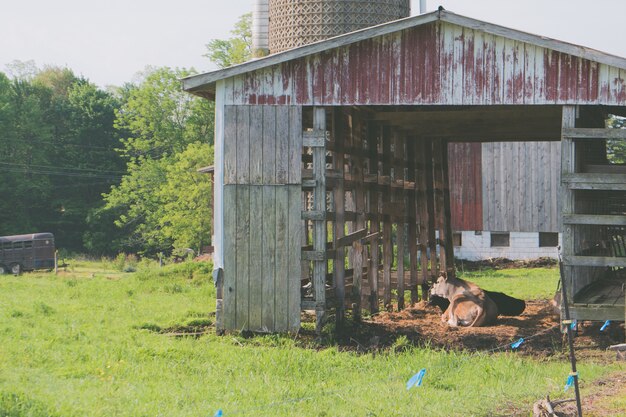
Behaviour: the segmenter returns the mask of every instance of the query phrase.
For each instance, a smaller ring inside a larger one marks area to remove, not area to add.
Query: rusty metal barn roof
[[[188,77],[182,80],[184,90],[201,95],[214,94],[217,81],[311,55],[351,44],[368,39],[440,21],[531,44],[584,59],[626,70],[626,58],[613,55],[589,48],[505,27],[456,14],[446,10],[440,10],[429,13],[410,17],[379,25],[342,35],[304,46],[265,57],[227,68]]]

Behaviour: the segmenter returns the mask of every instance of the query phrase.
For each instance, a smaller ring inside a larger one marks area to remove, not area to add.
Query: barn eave
[[[210,99],[214,99],[217,81],[280,64],[373,38],[429,24],[438,21],[444,22],[466,28],[534,45],[583,59],[621,69],[626,71],[626,58],[617,56],[582,46],[537,35],[459,15],[446,10],[441,10],[397,20],[331,38],[311,44],[226,68],[192,76],[182,79],[183,89],[190,93]]]

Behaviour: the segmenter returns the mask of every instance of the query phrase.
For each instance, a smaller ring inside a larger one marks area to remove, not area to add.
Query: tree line
[[[209,176],[197,172],[198,168],[212,164],[213,122],[212,102],[198,99],[181,91],[179,79],[191,73],[185,70],[160,68],[147,71],[140,82],[104,91],[67,68],[50,67],[38,68],[16,65],[20,69],[12,74],[0,73],[0,235],[5,235],[48,231],[55,234],[58,246],[69,251],[107,255],[119,252],[138,252],[150,254],[186,247],[197,249],[210,243],[210,211],[211,185]]]
[[[180,79],[193,74],[191,69],[151,68],[142,73],[139,81],[112,88],[102,89],[67,68],[48,66],[39,69],[31,62],[15,62],[0,74],[0,235],[51,232],[55,234],[57,246],[68,251],[96,255],[111,255],[122,252],[152,255],[190,248],[196,251],[211,243],[211,178],[197,169],[213,164],[214,107],[212,102],[195,97],[182,91]],[[251,15],[246,13],[236,24],[230,39],[209,41],[206,56],[221,68],[249,60]]]

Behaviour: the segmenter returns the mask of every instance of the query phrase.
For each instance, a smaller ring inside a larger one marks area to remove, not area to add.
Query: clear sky
[[[252,10],[253,0],[0,0],[0,71],[7,71],[6,65],[16,60],[25,61],[33,60],[38,66],[49,65],[65,66],[101,86],[120,85],[133,79],[134,75],[148,66],[193,67],[202,72],[216,68],[203,56],[208,40],[230,37],[230,31],[240,15]],[[428,12],[441,5],[452,12],[481,20],[589,47],[626,58],[626,0],[427,0]],[[412,14],[419,13],[419,0],[412,0]]]

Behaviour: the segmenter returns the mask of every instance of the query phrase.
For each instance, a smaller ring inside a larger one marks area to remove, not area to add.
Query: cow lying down
[[[486,296],[488,296],[496,305],[498,309],[498,315],[507,316],[520,316],[524,310],[526,305],[524,300],[518,299],[501,292],[498,292],[483,290]],[[429,304],[440,308],[442,312],[446,310],[450,303],[447,298],[431,294],[429,301]]]
[[[485,294],[476,284],[457,278],[448,278],[445,274],[440,276],[431,289],[431,295],[447,298],[450,304],[441,317],[443,321],[454,327],[458,326],[477,327],[489,325],[494,323],[498,315],[498,308],[494,301]]]

